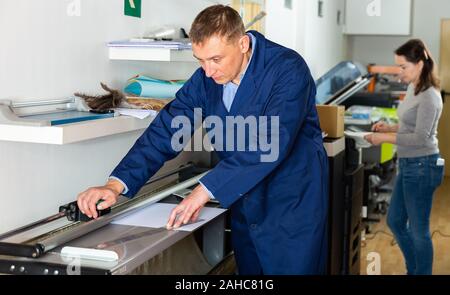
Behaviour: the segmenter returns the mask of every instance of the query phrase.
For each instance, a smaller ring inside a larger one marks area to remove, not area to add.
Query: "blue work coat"
[[[164,108],[115,169],[111,175],[120,179],[128,186],[129,190],[125,195],[133,197],[144,184],[165,162],[178,154],[171,145],[171,138],[178,129],[171,127],[173,118],[181,115],[187,117],[194,125],[194,108],[202,108],[202,118],[213,115],[222,118],[225,123],[225,116],[279,116],[279,156],[275,161],[261,162],[262,151],[217,151],[220,161],[201,181],[224,208],[231,208],[232,240],[240,274],[320,274],[325,272],[327,254],[328,169],[327,158],[323,145],[322,135],[315,106],[315,84],[307,65],[299,54],[268,40],[258,32],[251,31],[257,40],[252,59],[237,92],[229,113],[222,102],[223,86],[216,84],[213,79],[206,77],[204,70],[199,68],[176,95],[175,99]]]

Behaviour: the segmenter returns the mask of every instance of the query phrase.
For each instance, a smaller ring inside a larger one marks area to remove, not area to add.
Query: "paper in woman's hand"
[[[372,134],[372,132],[362,132],[348,131],[344,131],[344,135],[355,140],[357,147],[362,148],[367,148],[372,146],[372,144],[368,142],[365,138],[365,136]]]

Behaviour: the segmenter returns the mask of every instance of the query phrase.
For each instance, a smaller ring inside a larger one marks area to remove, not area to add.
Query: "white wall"
[[[284,8],[284,0],[266,0],[265,8],[267,15],[264,20],[265,20],[265,36],[272,41],[292,49],[296,50],[296,15],[295,2],[292,9]]]
[[[127,78],[139,73],[145,73],[156,77],[173,79],[188,78],[197,67],[195,63],[163,63],[108,61],[105,42],[138,36],[156,25],[171,24],[181,26],[188,30],[192,21],[199,11],[213,3],[202,0],[143,0],[143,19],[123,16],[123,0],[81,0],[81,16],[69,17],[66,11],[68,5],[74,0],[0,0],[0,99],[10,98],[16,100],[51,99],[70,96],[75,91],[101,94],[99,82],[103,81],[114,87],[122,87]],[[58,206],[76,199],[76,195],[88,186],[102,184],[114,167],[135,141],[141,132],[132,132],[84,142],[60,146],[6,142],[0,142],[0,186],[2,190],[0,197],[0,233],[57,212]]]
[[[323,17],[317,17],[318,5],[318,0],[308,0],[306,3],[305,12],[301,11],[301,16],[306,18],[304,30],[305,30],[304,47],[300,48],[300,52],[304,51],[304,56],[311,68],[313,75],[316,79],[323,75],[334,66],[345,58],[346,52],[346,39],[343,34],[343,23],[345,4],[344,0],[323,0]],[[341,10],[341,20],[339,25],[337,22],[337,12]]]
[[[75,200],[77,195],[89,186],[103,184],[110,172],[131,146],[138,136],[140,132],[133,132],[118,136],[112,136],[64,146],[7,142],[0,142],[0,181],[2,189],[0,196],[0,233],[45,217],[57,213],[59,206]]]
[[[342,25],[344,14],[344,0],[323,0],[323,17],[318,17],[318,0],[294,0],[292,11],[284,7],[284,1],[278,0],[266,0],[266,9],[268,14],[266,18],[266,36],[270,39],[287,47],[294,49],[304,57],[308,64],[315,79],[319,77],[345,58],[346,54],[346,39],[342,32],[343,28]],[[341,24],[337,24],[337,13],[339,9],[341,12]]]
[[[393,51],[411,38],[419,38],[423,39],[430,49],[434,58],[439,62],[440,48],[440,35],[441,19],[450,18],[450,1],[446,0],[413,0],[412,27],[412,35],[404,37],[386,36],[355,36],[349,37],[349,57],[355,60],[366,64],[371,63],[375,63],[385,65],[389,65],[394,63],[393,58]]]
[[[197,0],[143,0],[142,19],[122,15],[124,0],[79,0],[81,4],[81,16],[67,16],[67,6],[78,0],[18,0],[10,1],[0,0],[0,34],[1,38],[0,55],[0,98],[11,98],[22,100],[38,98],[43,99],[66,97],[76,91],[99,92],[99,82],[104,81],[115,87],[122,87],[127,78],[138,73],[152,74],[158,77],[176,79],[189,77],[196,67],[194,63],[151,63],[108,61],[106,44],[109,41],[141,36],[151,28],[159,24],[171,24],[181,26],[188,30],[196,14],[206,6],[211,5],[211,1]]]

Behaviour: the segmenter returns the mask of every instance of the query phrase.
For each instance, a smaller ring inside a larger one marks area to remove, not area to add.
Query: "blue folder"
[[[37,121],[49,121],[51,126],[73,123],[91,120],[102,119],[107,118],[114,117],[114,113],[101,114],[97,114],[88,112],[76,111],[68,111],[64,112],[59,112],[46,114],[34,115],[26,116],[22,117],[23,119]]]
[[[165,99],[170,99],[174,98],[177,91],[183,86],[185,82],[184,80],[172,81],[160,80],[144,76],[138,76],[133,78],[128,81],[128,85],[125,87],[124,92],[130,94],[140,97],[158,98]]]

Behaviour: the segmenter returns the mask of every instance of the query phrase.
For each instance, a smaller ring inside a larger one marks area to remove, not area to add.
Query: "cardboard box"
[[[344,106],[326,105],[316,105],[320,122],[320,126],[323,132],[326,132],[328,135],[328,137],[335,138],[340,138],[344,136],[344,118],[345,108]]]

